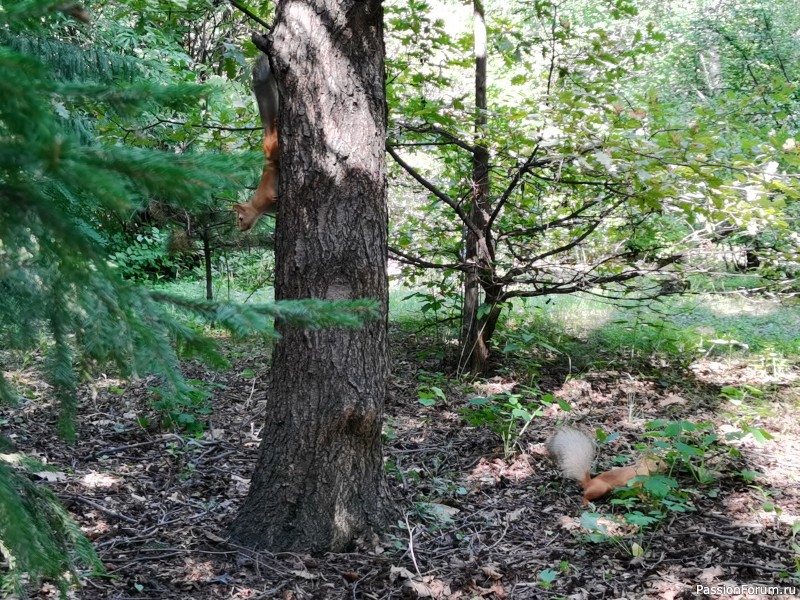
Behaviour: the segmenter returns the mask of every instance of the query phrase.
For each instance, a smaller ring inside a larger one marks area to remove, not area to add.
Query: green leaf
[[[670,491],[678,488],[677,481],[664,475],[655,474],[645,478],[642,483],[644,489],[657,498],[665,498]]]
[[[684,455],[691,456],[699,456],[703,454],[703,452],[697,448],[688,444],[678,441],[676,441],[674,445],[677,451]]]
[[[514,408],[511,412],[512,418],[519,418],[527,422],[531,420],[533,416],[529,411],[519,408]]]
[[[658,519],[644,514],[638,511],[633,511],[625,515],[625,521],[630,524],[640,527],[646,527],[655,523],[658,522]],[[640,556],[643,554],[632,554],[635,556]]]
[[[539,580],[545,583],[552,584],[556,580],[558,576],[558,572],[550,569],[545,569],[547,570],[540,571],[538,575]]]
[[[493,308],[491,304],[483,303],[477,308],[477,320],[481,320],[488,316]]]
[[[469,400],[469,404],[477,406],[482,406],[488,404],[494,399],[490,397],[477,397]]]

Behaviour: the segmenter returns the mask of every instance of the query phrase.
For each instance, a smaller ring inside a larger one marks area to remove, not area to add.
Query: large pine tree
[[[137,61],[100,47],[74,43],[71,16],[86,17],[78,7],[53,0],[4,1],[0,10],[0,360],[17,351],[44,351],[44,375],[60,410],[60,433],[69,439],[73,436],[78,374],[98,364],[113,363],[122,375],[154,373],[161,377],[165,394],[179,395],[189,390],[179,370],[180,355],[198,355],[218,360],[213,343],[176,317],[175,306],[223,326],[238,335],[271,330],[274,316],[298,326],[353,325],[360,320],[354,312],[343,312],[341,307],[371,313],[370,302],[324,304],[319,301],[253,306],[240,306],[174,297],[146,289],[123,279],[114,267],[102,226],[110,216],[120,221],[153,198],[175,207],[190,207],[226,190],[234,197],[259,163],[250,155],[167,152],[102,141],[97,124],[111,116],[123,122],[133,114],[180,114],[213,91],[196,85],[163,85],[146,80]],[[32,485],[17,468],[0,461],[0,548],[9,570],[0,580],[0,590],[22,595],[23,572],[34,582],[46,577],[67,586],[79,558],[99,568],[90,546],[51,494]],[[13,383],[0,371],[0,400],[13,403],[19,398]]]
[[[274,550],[313,551],[340,551],[352,545],[357,537],[381,528],[386,514],[381,445],[382,414],[389,371],[387,321],[387,217],[384,150],[386,125],[383,30],[383,13],[380,1],[285,0],[278,5],[273,44],[268,45],[282,93],[280,127],[282,175],[276,234],[276,298],[376,299],[383,317],[358,331],[335,329],[311,333],[283,325],[273,361],[269,408],[258,462],[249,494],[233,528],[234,537],[247,545]]]

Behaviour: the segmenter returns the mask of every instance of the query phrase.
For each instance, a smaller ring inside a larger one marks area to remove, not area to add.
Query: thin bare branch
[[[581,217],[583,213],[596,206],[602,201],[599,200],[593,200],[579,207],[569,214],[565,216],[537,226],[519,229],[509,230],[498,235],[498,241],[515,237],[528,236],[542,233],[548,230],[561,227],[572,226],[574,221]]]
[[[404,129],[417,133],[426,134],[432,133],[445,138],[451,143],[464,149],[471,153],[474,153],[475,149],[472,145],[460,139],[450,132],[436,125],[428,124],[420,126],[405,122],[401,122],[397,124]]]
[[[480,230],[464,211],[460,204],[443,192],[430,182],[400,157],[391,146],[387,145],[386,150],[390,154],[397,164],[401,167],[419,183],[443,202],[449,206],[455,211],[466,226],[477,235],[482,236],[482,232]]]
[[[460,262],[458,263],[436,263],[424,260],[392,247],[389,248],[390,257],[394,258],[400,262],[422,268],[449,269],[464,271],[467,270],[468,265]]]
[[[267,31],[271,30],[271,26],[251,11],[246,7],[236,0],[229,0],[229,3],[234,7],[246,15],[247,17],[256,22],[266,29]]]

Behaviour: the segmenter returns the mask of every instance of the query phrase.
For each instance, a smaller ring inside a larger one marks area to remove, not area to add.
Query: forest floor
[[[265,416],[268,349],[248,349],[228,372],[210,372],[195,363],[186,364],[186,376],[203,381],[214,394],[210,428],[199,438],[142,428],[142,417],[155,421],[150,397],[155,382],[100,379],[81,391],[77,443],[70,446],[55,438],[53,409],[44,402],[48,392],[31,367],[15,373],[16,381],[27,381],[30,403],[4,413],[4,431],[18,447],[57,469],[40,476],[61,498],[92,541],[109,573],[87,578],[73,597],[89,599],[129,599],[484,598],[695,598],[697,586],[743,585],[798,586],[800,501],[800,385],[798,365],[787,365],[773,376],[743,360],[699,360],[686,369],[655,368],[646,376],[634,372],[590,370],[567,377],[564,369],[543,367],[539,387],[572,405],[570,414],[553,404],[536,417],[507,458],[500,438],[485,426],[469,426],[459,412],[473,396],[513,391],[519,383],[508,373],[478,385],[454,384],[444,389],[446,399],[426,408],[418,402],[419,371],[440,372],[441,364],[417,357],[427,341],[394,331],[392,384],[386,408],[387,436],[385,452],[390,489],[399,520],[382,539],[364,540],[352,553],[320,555],[254,553],[226,542],[226,531],[243,500],[256,459],[260,431]],[[645,423],[656,418],[713,422],[722,433],[741,418],[775,436],[759,444],[751,434],[699,457],[713,481],[701,484],[684,471],[674,474],[684,494],[681,501],[655,507],[663,517],[641,528],[622,519],[626,514],[648,513],[647,504],[621,505],[602,499],[587,513],[576,483],[563,480],[544,455],[543,443],[559,423],[568,420],[590,431],[599,428],[619,436],[599,451],[601,469],[610,468],[613,457],[635,455],[631,445],[644,439]],[[768,392],[762,397],[725,399],[721,388],[746,384]],[[44,585],[37,597],[58,597],[54,588]],[[750,483],[737,474],[755,473]],[[719,451],[734,447],[739,457]]]

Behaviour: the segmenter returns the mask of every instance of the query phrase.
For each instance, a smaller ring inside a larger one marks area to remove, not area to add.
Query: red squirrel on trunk
[[[260,116],[264,132],[263,147],[265,162],[258,187],[248,203],[244,204],[235,204],[233,207],[238,216],[237,224],[240,231],[249,231],[264,213],[274,213],[279,179],[279,149],[277,125],[279,102],[277,84],[270,67],[268,57],[262,53],[256,61],[253,70],[253,87],[256,97]]]

